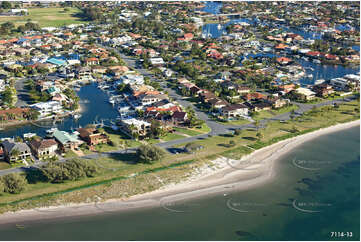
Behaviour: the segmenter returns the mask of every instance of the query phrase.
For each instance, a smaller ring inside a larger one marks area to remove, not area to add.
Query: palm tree
[[[11,150],[10,155],[16,159],[18,159],[18,157],[21,153],[17,148],[13,148],[15,149]]]

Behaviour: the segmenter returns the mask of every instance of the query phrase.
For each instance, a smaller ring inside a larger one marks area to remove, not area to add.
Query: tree
[[[15,158],[17,161],[19,154],[20,156],[20,151],[16,148],[14,148],[10,153],[11,157]]]
[[[160,122],[161,121],[156,120],[152,120],[151,122],[150,133],[151,136],[156,137],[162,136],[164,134],[162,126]]]
[[[242,131],[241,129],[236,129],[234,132],[234,134],[238,136],[241,135]]]
[[[12,106],[14,102],[15,98],[14,97],[14,92],[13,88],[12,88],[8,86],[6,86],[5,89],[4,93],[3,91],[2,99],[4,103],[10,106]],[[15,94],[16,96],[16,91]]]
[[[8,193],[15,194],[17,194],[24,190],[27,184],[27,183],[26,179],[22,176],[16,173],[10,173],[12,174],[5,175],[1,178],[2,182],[4,185],[4,191]]]
[[[258,131],[260,124],[259,120],[256,120],[254,123],[255,126]]]
[[[149,163],[149,164],[153,163],[158,160],[159,160],[164,157],[165,153],[166,152],[162,149],[156,146],[152,145],[141,145],[137,150],[137,155],[140,160],[145,163]]]
[[[11,3],[8,1],[2,1],[1,6],[1,8],[6,9],[11,9],[12,7]]]
[[[260,140],[264,137],[264,136],[262,132],[258,132],[256,135],[259,141]]]
[[[46,178],[46,180],[52,183],[61,183],[67,180],[78,180],[85,177],[92,177],[96,175],[97,171],[97,167],[91,163],[78,159],[72,159],[64,163],[54,163],[50,162],[42,168],[40,169],[43,174]]]

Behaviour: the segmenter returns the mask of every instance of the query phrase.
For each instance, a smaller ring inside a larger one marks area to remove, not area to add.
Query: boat
[[[314,77],[312,76],[314,75],[310,74],[306,76],[308,77],[306,78],[312,79]]]
[[[82,116],[79,114],[74,114],[73,117],[74,119],[78,119]]]
[[[321,61],[317,59],[314,59],[313,61],[314,63],[321,64]]]
[[[48,134],[51,134],[58,130],[57,128],[53,128],[46,130],[47,135]]]
[[[31,138],[37,135],[36,133],[24,133],[23,135],[24,139],[29,138]]]
[[[324,83],[326,81],[323,79],[317,79],[319,80],[315,80],[314,84],[316,85]]]
[[[222,29],[222,25],[220,24],[218,24],[217,27],[218,30]]]

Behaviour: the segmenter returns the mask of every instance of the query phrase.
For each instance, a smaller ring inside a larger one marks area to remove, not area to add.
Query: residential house
[[[109,137],[104,133],[98,132],[100,131],[95,128],[80,128],[76,130],[79,132],[79,136],[82,140],[86,141],[89,146],[90,144],[90,146],[109,142]]]
[[[15,142],[10,140],[6,140],[1,143],[4,150],[4,152],[5,160],[9,162],[13,162],[17,160],[21,160],[32,157],[31,156],[31,151],[29,146],[25,143],[19,142]]]
[[[87,66],[88,67],[82,67],[78,68],[76,72],[77,72],[77,78],[81,80],[87,80],[92,79],[92,73],[91,68]]]
[[[30,106],[31,108],[36,110],[40,113],[40,117],[43,117],[48,116],[52,114],[57,114],[62,112],[63,110],[60,102],[54,101],[50,101],[46,102],[42,102],[31,105]]]
[[[78,139],[78,135],[74,133],[71,134],[67,133],[69,132],[56,130],[53,134],[54,139],[59,143],[60,150],[63,152],[65,152],[69,150],[77,149],[79,145],[83,143],[82,141]]]
[[[10,109],[0,110],[0,121],[6,121],[15,120],[26,119],[28,116],[28,112],[31,110],[28,108],[14,108]]]
[[[212,98],[214,99],[210,99],[207,103],[213,108],[216,109],[220,109],[228,105],[228,101],[227,103],[226,101],[219,98]]]
[[[167,99],[168,97],[167,95],[163,94],[142,94],[137,97],[138,100],[143,106],[152,104],[156,102],[158,102],[164,99]]]
[[[307,88],[304,88],[300,87],[295,90],[296,93],[301,95],[303,98],[303,99],[307,100],[311,100],[315,98],[315,95],[316,93]]]
[[[136,118],[132,118],[128,119],[125,119],[121,120],[121,125],[130,135],[134,136],[143,137],[147,136],[149,132],[151,127],[151,123],[142,120],[134,119]]]
[[[58,143],[53,139],[34,139],[29,142],[29,145],[32,150],[34,155],[39,159],[39,158],[48,157],[52,157],[56,156],[56,151],[58,148]]]
[[[151,58],[149,59],[152,66],[161,66],[165,64],[164,60],[162,59],[164,58],[158,57],[156,58]]]
[[[242,116],[247,116],[248,114],[248,108],[246,105],[242,104],[231,104],[224,107],[222,107],[221,111],[222,115],[228,118],[228,119],[231,118]]]
[[[97,65],[99,65],[99,59],[94,57],[90,57],[92,58],[86,58],[84,61],[86,66]]]
[[[188,114],[186,112],[180,111],[175,111],[172,115],[171,117],[173,122],[178,125],[180,124],[184,124],[188,122]]]
[[[312,90],[315,92],[316,92],[316,96],[323,97],[325,97],[335,92],[333,88],[329,85],[325,83],[324,83],[317,85],[313,86]]]

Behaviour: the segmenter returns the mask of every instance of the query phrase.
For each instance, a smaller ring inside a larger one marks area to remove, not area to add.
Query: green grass
[[[211,131],[211,130],[207,125],[206,123],[203,123],[200,127],[199,129],[198,126],[191,129],[192,130],[198,131],[203,133],[207,133]]]
[[[9,163],[1,161],[0,164],[0,170],[7,169],[11,168],[11,165]]]
[[[202,132],[200,132],[193,129],[189,129],[176,127],[176,128],[173,129],[177,131],[177,132],[185,134],[191,136],[196,136],[204,133]]]
[[[29,18],[33,22],[38,23],[42,27],[59,27],[64,25],[77,24],[86,23],[78,17],[74,15],[82,12],[78,8],[74,8],[68,7],[69,11],[65,12],[63,8],[50,7],[52,8],[29,8],[28,11],[29,14],[24,16],[0,16],[0,24],[9,21],[15,24],[15,26],[24,25]]]
[[[216,121],[219,123],[223,125],[241,125],[250,123],[250,121],[246,119],[239,119],[237,120],[221,121]]]
[[[64,158],[74,158],[79,156],[71,150],[70,150],[66,152],[64,156]]]
[[[297,110],[298,108],[298,106],[296,105],[292,105],[278,109],[266,110],[255,113],[252,117],[255,120],[259,120],[271,118],[278,115],[289,112],[293,110]]]
[[[167,135],[161,138],[163,141],[169,141],[179,139],[185,138],[185,136],[179,134],[173,133],[168,133]]]

